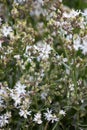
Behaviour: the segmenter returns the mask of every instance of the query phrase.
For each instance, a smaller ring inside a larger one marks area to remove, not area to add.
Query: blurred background
[[[87,9],[87,0],[63,0],[63,3],[71,8],[79,9],[84,10],[86,7]]]

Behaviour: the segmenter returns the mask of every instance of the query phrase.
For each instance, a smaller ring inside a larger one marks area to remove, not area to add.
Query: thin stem
[[[55,130],[56,126],[57,128],[58,123],[58,121],[54,126],[52,130]]]
[[[44,130],[47,130],[49,122],[47,122],[45,126]]]

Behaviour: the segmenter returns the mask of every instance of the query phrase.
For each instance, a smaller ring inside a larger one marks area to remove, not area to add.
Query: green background
[[[63,2],[64,4],[69,6],[71,8],[79,9],[83,10],[83,9],[87,8],[87,0],[63,0]]]

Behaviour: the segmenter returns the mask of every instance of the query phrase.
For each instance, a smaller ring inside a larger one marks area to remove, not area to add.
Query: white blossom
[[[47,111],[48,112],[44,113],[45,118],[47,121],[51,121],[53,123],[56,121],[58,121],[58,119],[55,114],[52,114],[52,110],[49,110],[47,107]]]
[[[59,115],[64,115],[65,117],[65,113],[66,114],[64,110],[60,110],[59,113]]]
[[[14,88],[15,88],[16,92],[19,94],[25,94],[26,90],[24,89],[27,87],[19,82],[17,82]]]
[[[46,43],[44,43],[41,41],[40,41],[37,43],[38,44],[33,47],[39,52],[39,58],[45,60],[43,59],[48,59],[49,58],[49,54],[50,54],[52,49],[50,45]]]
[[[42,92],[41,94],[41,98],[42,100],[46,100],[46,98],[48,94],[46,92]]]
[[[81,47],[82,51],[82,52],[84,55],[87,54],[87,36],[85,37],[84,37],[82,41],[83,41],[83,43]]]
[[[2,18],[0,16],[0,26],[2,23]]]
[[[41,115],[41,113],[39,112],[35,114],[34,117],[33,121],[37,123],[38,124],[42,124]]]
[[[25,117],[23,118],[27,118],[28,114],[30,116],[31,115],[31,111],[29,111],[25,109],[20,109],[19,115]]]
[[[4,127],[5,125],[9,123],[9,118],[11,117],[11,113],[9,112],[8,112],[5,114],[0,116],[0,127]]]
[[[12,92],[11,94],[10,92],[10,96],[14,101],[15,102],[14,105],[16,107],[18,107],[16,106],[21,104],[21,99],[20,94]]]
[[[81,39],[79,35],[77,37],[76,35],[74,39],[73,37],[73,46],[76,51],[77,51],[82,47],[81,43]]]
[[[21,3],[28,1],[26,0],[14,0],[14,2],[22,4]]]
[[[13,31],[11,26],[3,26],[1,31],[4,36],[7,37],[9,35],[11,35],[9,34]]]
[[[77,15],[78,17],[81,12],[79,11],[75,11],[73,8],[70,12],[65,12],[63,13],[63,17],[68,18],[75,18]]]

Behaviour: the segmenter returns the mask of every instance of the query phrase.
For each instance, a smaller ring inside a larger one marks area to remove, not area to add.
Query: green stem
[[[74,85],[76,98],[77,100],[77,83],[76,70],[76,65],[75,61],[76,63],[75,59],[76,55],[74,51],[74,63],[72,75]]]
[[[56,126],[57,128],[58,123],[58,121],[54,126],[52,130],[55,130]]]
[[[48,130],[47,129],[49,122],[47,122],[45,126],[44,130]]]

